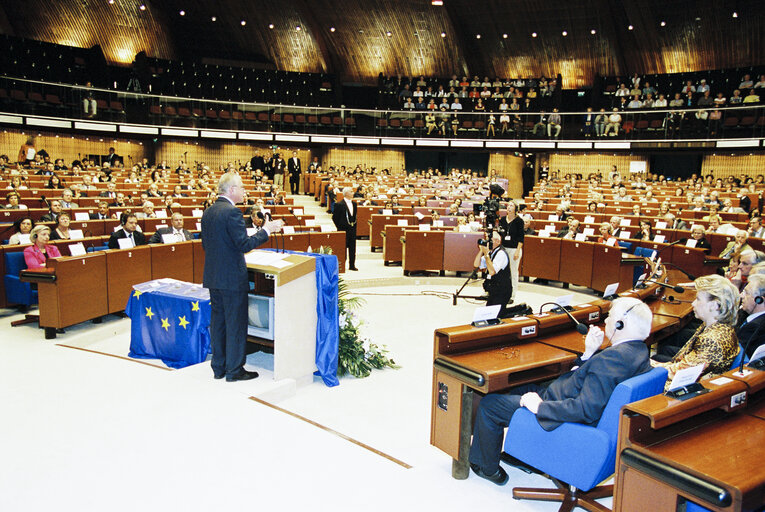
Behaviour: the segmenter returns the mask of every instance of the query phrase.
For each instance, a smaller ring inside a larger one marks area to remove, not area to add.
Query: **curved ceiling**
[[[257,65],[290,71],[335,73],[345,82],[375,83],[378,73],[429,76],[472,75],[509,77],[562,74],[565,88],[589,86],[596,74],[604,75],[685,72],[765,64],[765,2],[698,0],[552,0],[444,0],[444,6],[432,6],[430,0],[222,0],[215,2],[196,0],[145,0],[145,10],[140,10],[141,0],[25,0],[0,3],[0,30],[15,36],[80,47],[101,46],[108,61],[129,64],[139,50],[159,59],[206,58]]]

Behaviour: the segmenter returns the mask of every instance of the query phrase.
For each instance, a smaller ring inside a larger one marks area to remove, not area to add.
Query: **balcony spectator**
[[[666,98],[664,94],[659,94],[659,97],[653,103],[653,108],[666,108],[668,105]]]
[[[645,100],[643,102],[642,107],[646,109],[649,109],[654,107],[654,100],[653,95],[649,93],[645,96]]]
[[[503,114],[500,114],[499,120],[501,127],[501,134],[503,134],[509,131],[510,116],[505,112],[501,113]]]
[[[652,85],[648,82],[647,81],[642,89],[642,95],[645,97],[649,95],[653,96],[658,92],[655,87],[651,86]]]
[[[405,99],[417,98],[424,97],[424,93],[423,92],[419,86],[418,85],[412,93],[411,97]]]
[[[609,118],[608,114],[605,113],[605,109],[601,108],[594,120],[595,133],[597,137],[601,137],[604,135],[605,131]],[[617,133],[618,131],[618,125],[617,127]]]
[[[435,102],[435,98],[431,98],[428,103],[426,109],[430,111],[434,111],[438,109],[438,107]],[[415,107],[419,110],[422,109],[419,107]],[[419,105],[419,104],[420,103],[416,104]]]
[[[545,112],[541,112],[539,116],[538,120],[533,127],[532,132],[533,135],[537,135],[537,133],[540,129],[544,135],[546,129],[547,123],[547,115]]]
[[[549,116],[548,121],[547,129],[548,137],[558,138],[560,134],[562,127],[562,119],[559,113],[557,108],[553,108],[553,113]]]
[[[476,87],[472,87],[469,94],[469,98],[472,99],[476,99],[480,98],[480,94],[477,89]]]
[[[699,99],[698,98],[697,106],[706,108],[714,105],[714,100],[711,95],[711,92],[707,89]]]
[[[485,104],[484,104],[482,99],[480,97],[473,108],[473,110],[477,112],[481,112],[485,111]]]
[[[86,117],[92,118],[97,115],[97,103],[94,98],[92,89],[93,87],[91,82],[87,82],[85,86],[86,88],[84,95],[83,104],[83,111]]]
[[[411,98],[412,97],[412,93],[410,89],[409,84],[405,84],[403,88],[399,93],[398,96],[399,100],[401,103],[405,102],[407,98]]]
[[[765,88],[765,73],[764,75],[760,75],[759,80],[754,86],[755,89],[760,88]]]
[[[718,92],[716,96],[713,101],[714,104],[716,108],[721,108],[725,106],[727,102],[727,98],[724,96],[723,92]]]
[[[510,105],[508,104],[506,99],[502,97],[502,99],[498,106],[498,111],[503,112],[509,110]]]
[[[453,74],[448,84],[451,87],[459,87],[461,86],[456,74]]]
[[[459,98],[454,98],[452,102],[450,107],[452,111],[461,111],[463,110],[463,106],[460,102]]]
[[[673,108],[675,108],[682,107],[684,103],[682,97],[681,93],[675,93],[674,98],[670,101],[669,106]]]
[[[592,107],[588,107],[587,112],[584,116],[583,123],[582,132],[584,136],[588,138],[591,137],[594,130],[594,123],[596,115],[593,112]]]
[[[628,88],[627,90],[626,84],[622,83],[621,83],[615,94],[616,97],[626,97],[630,95],[630,92]]]
[[[617,108],[614,108],[612,112],[608,118],[608,122],[605,128],[604,135],[610,135],[614,136],[618,135],[622,121],[622,118]]]
[[[753,86],[753,80],[752,82],[751,77],[749,74],[745,74],[741,82],[737,88],[741,90],[746,89],[751,89]]]
[[[412,102],[412,98],[410,97],[405,99],[406,100],[402,107],[403,110],[413,110],[416,108],[414,103]],[[417,99],[418,103],[422,103],[424,98],[420,97]]]
[[[462,86],[458,94],[458,98],[465,99],[469,98],[469,92],[467,86]]]
[[[476,88],[481,87],[481,83],[479,78],[476,74],[476,77],[475,75],[470,83],[470,87],[472,88]]]
[[[692,94],[696,93],[696,88],[693,84],[691,80],[687,80],[686,83],[681,90],[681,93],[685,95]]]
[[[441,97],[441,102],[438,106],[440,111],[445,111],[449,110],[451,105],[446,97]]]
[[[747,95],[743,100],[743,104],[747,104],[758,103],[760,102],[760,96],[758,95],[754,89],[750,89],[748,94]]]
[[[480,98],[484,99],[488,99],[491,98],[491,92],[488,87],[483,87],[483,88],[480,93]]]
[[[707,92],[711,92],[710,89],[709,85],[707,84],[706,79],[701,79],[700,82],[699,86],[697,87],[696,92],[700,94],[703,94]]]
[[[733,94],[730,99],[729,102],[730,105],[740,105],[743,101],[743,99],[741,95],[741,90],[737,89],[733,91]]]

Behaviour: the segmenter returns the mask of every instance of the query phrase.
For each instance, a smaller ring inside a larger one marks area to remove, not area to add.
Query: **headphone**
[[[765,302],[765,298],[762,297],[764,296],[757,296],[754,298],[754,302],[759,305],[764,303]]]
[[[624,323],[623,321],[632,309],[634,309],[640,303],[636,304],[635,304],[626,310],[624,314],[622,315],[621,319],[616,322],[615,325],[615,329],[618,330],[622,330],[624,327]]]

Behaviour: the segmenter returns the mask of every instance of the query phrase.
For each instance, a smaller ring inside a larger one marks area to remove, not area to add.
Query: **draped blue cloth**
[[[339,346],[339,308],[338,304],[339,266],[337,256],[293,251],[282,251],[291,254],[307,255],[316,259],[317,316],[316,345],[316,365],[318,370],[315,374],[320,376],[325,384],[330,387],[339,385],[337,373]]]
[[[134,358],[151,359],[159,359],[170,368],[180,368],[204,362],[211,349],[209,329],[211,312],[209,296],[209,291],[200,285],[173,280],[163,279],[135,285],[127,304],[126,313],[131,319],[131,339],[129,356]]]

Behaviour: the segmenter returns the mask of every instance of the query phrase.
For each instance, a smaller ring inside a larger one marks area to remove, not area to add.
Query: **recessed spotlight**
[[[145,4],[141,4],[139,7],[139,8],[141,11],[145,11],[146,10],[146,6]]]
[[[386,34],[387,37],[391,37],[392,36],[392,32],[391,31],[387,31]]]
[[[182,11],[179,11],[179,15],[181,16],[185,16],[186,12],[184,10],[180,10]]]
[[[568,32],[564,30],[563,32],[562,30],[562,36],[564,36],[564,37],[568,35]]]
[[[331,27],[330,30],[330,32],[334,33],[336,30],[336,28],[335,27]]]
[[[109,0],[109,2],[107,3],[111,4],[109,5],[114,4],[114,0]]]
[[[537,33],[535,32],[534,32],[530,35],[535,38],[537,37]]]
[[[270,29],[274,29],[274,24],[269,24],[268,27]]]
[[[212,22],[216,22],[217,21],[217,17],[216,16],[212,16],[211,19]]]
[[[661,21],[660,24],[660,26],[665,27],[666,25],[666,21]]]
[[[634,26],[633,25],[629,25],[628,28],[628,30],[632,31],[634,28]]]
[[[431,4],[434,6],[443,6],[443,0],[431,0]]]
[[[446,37],[446,33],[445,32],[441,32],[441,34],[440,34],[442,38],[445,38]]]
[[[738,16],[737,12],[734,11],[732,15],[733,18],[737,18]]]
[[[595,29],[591,29],[590,33],[593,35],[597,34],[596,33],[596,30]]]
[[[508,34],[507,33],[503,33],[503,39],[507,39],[508,38]]]
[[[240,24],[242,25],[240,26],[245,26],[246,24],[246,20],[241,20]]]
[[[302,27],[298,25],[297,27],[296,25],[296,31],[301,31],[302,29]]]
[[[477,34],[476,37],[476,39],[481,39],[481,34]]]

